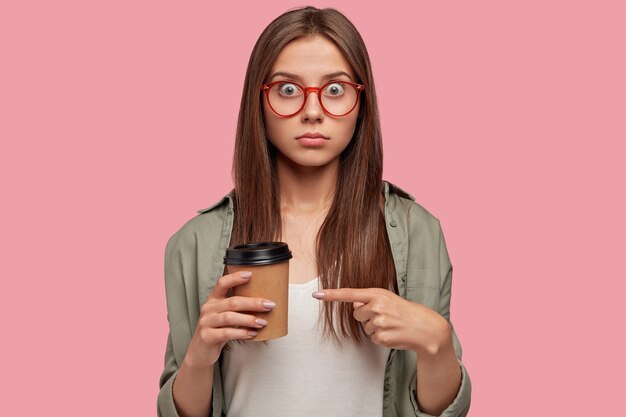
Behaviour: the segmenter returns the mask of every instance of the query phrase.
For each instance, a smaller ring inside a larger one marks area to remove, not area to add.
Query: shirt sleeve
[[[180,330],[180,326],[174,325],[185,321],[185,308],[181,308],[181,304],[185,304],[182,300],[186,300],[184,289],[182,263],[179,250],[175,250],[175,246],[179,246],[180,231],[168,240],[165,251],[164,267],[166,294],[168,309],[168,314],[169,332],[166,345],[164,363],[164,368],[161,375],[159,383],[160,389],[157,400],[157,415],[160,417],[179,417],[173,398],[173,384],[176,376],[179,370],[179,364],[176,358],[174,345],[174,341],[179,335],[174,333]]]
[[[453,401],[442,413],[439,417],[463,417],[467,415],[470,407],[471,399],[471,381],[468,372],[462,362],[462,348],[453,326],[450,320],[450,306],[452,282],[452,267],[441,227],[439,224],[439,254],[441,277],[441,284],[439,312],[449,323],[451,328],[454,348],[461,371],[461,384],[456,396]],[[435,417],[420,410],[415,399],[416,416],[421,417]],[[412,384],[412,390],[413,398],[416,398],[415,386]]]
[[[159,385],[160,389],[157,402],[157,413],[158,417],[179,417],[175,406],[172,389],[174,380],[178,372],[179,368],[174,357],[171,339],[171,335],[168,335],[166,348],[164,369],[161,376]]]
[[[203,281],[200,276],[207,266],[215,265],[216,272],[209,275],[219,277],[223,267],[221,263],[221,244],[224,235],[221,231],[223,219],[218,216],[204,217],[196,216],[173,235],[166,244],[164,262],[165,289],[167,304],[167,318],[169,326],[169,332],[166,345],[163,371],[159,383],[160,388],[157,400],[157,413],[159,417],[179,417],[174,401],[172,387],[182,365],[200,316],[200,288],[210,291],[215,282]],[[219,362],[214,365],[212,401],[212,416],[223,416],[223,395]],[[210,240],[200,241],[202,236],[211,236]]]

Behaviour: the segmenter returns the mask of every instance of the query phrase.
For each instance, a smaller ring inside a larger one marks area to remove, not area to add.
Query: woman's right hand
[[[245,314],[240,312],[269,312],[276,306],[274,302],[266,299],[237,296],[227,297],[228,291],[235,286],[247,283],[251,277],[252,273],[243,271],[221,276],[201,309],[199,320],[184,360],[195,366],[211,366],[217,361],[224,346],[229,340],[238,339],[245,340],[253,338],[257,333],[254,329],[261,329],[268,323],[264,320],[259,319],[252,314]]]

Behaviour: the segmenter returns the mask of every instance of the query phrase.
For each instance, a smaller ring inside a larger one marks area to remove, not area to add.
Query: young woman
[[[394,416],[466,416],[470,403],[470,380],[461,360],[461,347],[449,319],[452,271],[439,221],[400,189],[382,180],[382,145],[375,89],[369,58],[361,36],[347,18],[335,10],[308,7],[283,13],[266,28],[255,45],[248,65],[238,122],[233,169],[235,188],[230,194],[186,223],[167,243],[165,262],[166,293],[170,328],[158,401],[159,416]],[[289,264],[289,336],[266,343],[245,342],[267,323],[254,315],[276,307],[272,300],[244,297],[229,297],[229,290],[256,278],[249,272],[224,274],[223,257],[228,246],[259,241],[286,241],[294,255]]]

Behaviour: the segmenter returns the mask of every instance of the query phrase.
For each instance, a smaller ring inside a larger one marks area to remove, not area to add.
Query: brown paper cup
[[[228,274],[240,271],[249,271],[253,274],[249,282],[233,287],[233,295],[246,297],[261,298],[275,302],[276,306],[271,312],[248,312],[259,318],[266,320],[268,324],[260,329],[253,329],[259,333],[249,341],[264,341],[282,337],[288,335],[288,303],[289,281],[289,260],[291,253],[286,244],[279,242],[263,242],[254,244],[236,246],[227,250],[227,256],[225,260]]]

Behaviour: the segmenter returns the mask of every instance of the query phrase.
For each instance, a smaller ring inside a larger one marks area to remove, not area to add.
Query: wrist
[[[202,371],[206,371],[213,368],[214,364],[217,360],[217,357],[215,360],[211,360],[211,355],[208,358],[206,354],[207,348],[201,343],[197,343],[197,340],[192,338],[187,351],[183,360],[183,364],[188,368],[194,370]]]
[[[197,371],[206,372],[212,370],[214,366],[214,363],[200,358],[194,357],[189,351],[184,357],[182,366],[192,371]]]
[[[417,346],[414,350],[418,357],[435,359],[450,349],[453,349],[452,332],[448,321],[440,315],[438,320],[431,327],[432,330],[431,337]]]

